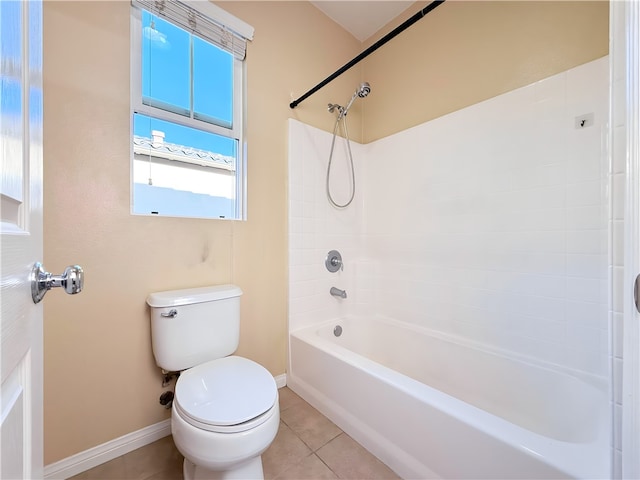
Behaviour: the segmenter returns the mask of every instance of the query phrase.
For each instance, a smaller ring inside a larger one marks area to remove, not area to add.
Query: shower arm
[[[300,103],[349,69],[403,31],[415,23],[444,2],[446,0],[436,0],[429,4],[393,30],[361,53],[335,72],[308,91],[303,95],[289,104],[290,108],[293,109],[299,105]]]

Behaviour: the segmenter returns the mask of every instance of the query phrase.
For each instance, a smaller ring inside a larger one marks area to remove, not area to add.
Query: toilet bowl
[[[185,456],[184,473],[185,480],[205,479],[262,479],[263,473],[260,456],[269,446],[277,433],[279,422],[278,394],[274,379],[267,370],[255,362],[241,357],[231,356],[202,364],[184,372],[178,380],[172,410],[171,428],[176,447]]]
[[[151,309],[152,345],[157,365],[167,372],[180,372],[176,385],[172,407],[171,430],[175,445],[185,458],[183,471],[185,480],[235,480],[264,479],[261,456],[275,438],[279,425],[279,398],[275,379],[264,367],[249,359],[233,355],[239,343],[239,298],[243,291],[232,285],[217,286],[155,293],[148,296],[147,301]]]

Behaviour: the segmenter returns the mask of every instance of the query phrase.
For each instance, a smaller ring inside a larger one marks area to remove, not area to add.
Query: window
[[[133,0],[132,15],[132,213],[149,215],[243,219],[245,215],[245,185],[243,129],[243,69],[246,40],[252,37],[254,29],[207,1],[183,3],[174,0],[154,1]]]

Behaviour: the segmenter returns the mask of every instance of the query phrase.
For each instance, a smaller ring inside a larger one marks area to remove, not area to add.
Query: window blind
[[[246,42],[252,38],[253,28],[220,9],[228,18],[233,18],[238,30],[244,30],[244,32],[239,32],[231,26],[204,13],[203,10],[210,10],[217,7],[207,1],[184,3],[177,0],[130,0],[133,6],[145,10],[186,30],[230,53],[240,60],[244,60],[246,53]],[[196,3],[200,4],[198,8],[194,8]]]

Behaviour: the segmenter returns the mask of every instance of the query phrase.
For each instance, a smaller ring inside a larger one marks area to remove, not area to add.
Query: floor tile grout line
[[[320,446],[314,450],[312,450],[314,454],[315,453],[330,443],[344,433],[341,429],[337,434]],[[310,449],[311,449],[311,447],[307,445]],[[302,438],[298,437],[303,441]]]
[[[341,478],[339,474],[332,469],[324,460],[321,456],[314,452],[313,454],[336,476],[336,478],[340,479]]]
[[[279,479],[288,471],[302,463],[305,459],[314,455],[315,455],[315,453],[310,451],[307,455],[302,456],[296,461],[294,463],[290,465],[281,472],[276,476],[272,479],[274,480],[278,480]]]
[[[314,453],[328,444],[339,436],[344,433],[340,428],[336,426],[339,430],[339,432],[319,446],[315,448],[306,441],[302,437],[292,426],[288,424],[283,420],[281,420],[294,434],[297,438],[299,440],[313,453]]]

